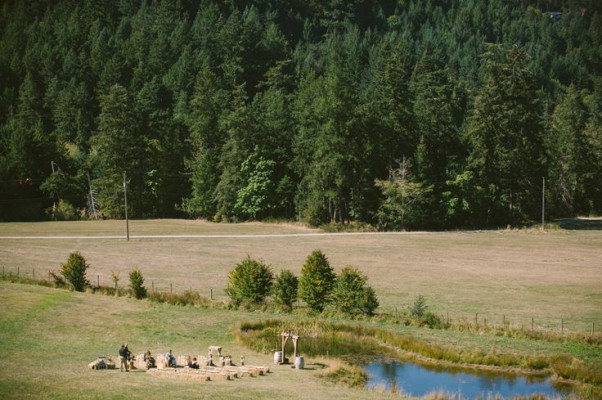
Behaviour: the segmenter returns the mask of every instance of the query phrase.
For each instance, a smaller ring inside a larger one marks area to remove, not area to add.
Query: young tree
[[[360,272],[357,268],[345,267],[337,276],[332,295],[334,305],[339,311],[347,314],[356,315],[363,314],[372,315],[379,304],[373,289],[367,285],[367,277]]]
[[[75,291],[83,292],[86,287],[90,285],[90,284],[86,277],[86,271],[89,267],[84,257],[78,252],[74,252],[70,254],[66,263],[62,265],[61,274],[72,286]]]
[[[258,148],[256,147],[254,152],[244,161],[240,169],[242,185],[238,192],[237,199],[234,208],[235,213],[256,219],[260,215],[269,215],[270,211],[274,209],[274,205],[275,185],[272,177],[274,173],[275,162],[271,160],[266,160],[260,153]]]
[[[144,285],[144,279],[140,270],[136,269],[130,272],[129,275],[130,285],[133,294],[136,299],[144,299],[147,295],[147,291]]]
[[[280,274],[276,278],[274,286],[274,295],[276,301],[288,310],[292,310],[294,302],[297,300],[298,286],[299,280],[290,270],[282,270]]]
[[[422,204],[425,203],[426,197],[432,190],[432,186],[425,186],[420,182],[415,182],[412,178],[410,171],[410,162],[404,158],[399,164],[399,168],[390,170],[390,176],[388,180],[376,180],[375,185],[380,188],[384,197],[378,212],[379,218],[382,224],[388,229],[404,229],[409,225],[417,223],[421,220]]]
[[[271,267],[260,261],[253,260],[248,256],[234,268],[228,275],[229,281],[228,285],[225,291],[230,298],[233,304],[237,307],[243,303],[258,304],[262,303],[271,292],[274,276]]]
[[[421,318],[426,314],[428,308],[425,297],[423,295],[419,294],[416,298],[411,308],[410,309],[410,314],[412,317]]]
[[[299,290],[298,295],[311,309],[318,312],[322,312],[326,306],[331,300],[331,294],[335,283],[336,275],[333,269],[330,265],[325,255],[319,250],[314,250],[307,258],[302,268],[301,277],[299,283]]]

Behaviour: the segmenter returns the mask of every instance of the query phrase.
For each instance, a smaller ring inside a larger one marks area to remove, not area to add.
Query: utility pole
[[[57,172],[61,173],[60,167],[53,161],[51,161],[51,163],[52,175],[53,175]],[[55,200],[53,201],[52,216],[53,221],[55,217],[56,207],[56,201],[58,198],[58,189],[56,194],[55,192]],[[55,165],[57,169],[55,172]]]
[[[98,211],[96,208],[94,197],[94,193],[91,186],[90,176],[88,172],[87,175],[89,185],[88,206],[90,214],[96,219],[98,218]]]
[[[545,230],[545,177],[543,177],[542,186],[542,216],[541,229],[544,230]]]
[[[125,209],[126,229],[126,235],[128,242],[129,240],[129,223],[128,216],[127,197],[127,192],[126,177],[126,173],[124,170],[123,177],[124,197],[125,205]]]

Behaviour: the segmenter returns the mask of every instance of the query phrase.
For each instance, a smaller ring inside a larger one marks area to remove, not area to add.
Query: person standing
[[[130,351],[127,349],[127,345],[122,344],[121,347],[118,352],[120,361],[120,371],[124,373],[124,367],[126,372],[128,371],[127,360],[128,354],[126,353]]]
[[[125,351],[124,351],[126,359],[126,373],[127,371],[128,373],[132,366],[133,368],[133,363],[131,364],[132,359],[131,358],[131,353],[128,347],[128,344],[126,344],[125,347]]]

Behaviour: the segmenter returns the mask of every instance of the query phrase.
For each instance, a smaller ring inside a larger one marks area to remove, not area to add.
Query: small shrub
[[[180,294],[167,292],[153,291],[148,292],[147,297],[150,301],[161,303],[166,303],[171,305],[192,306],[204,308],[208,308],[213,303],[206,297],[202,296],[197,292],[187,290]],[[215,303],[214,306],[218,306]]]
[[[425,313],[421,319],[420,325],[422,326],[426,326],[432,329],[435,328],[441,329],[445,327],[445,325],[443,319],[439,316],[429,311]]]
[[[410,309],[410,315],[413,317],[418,318],[422,318],[426,312],[426,311],[428,307],[426,304],[426,300],[424,296],[420,294],[415,300],[413,305]]]
[[[130,286],[132,293],[136,299],[144,299],[147,295],[147,291],[144,285],[144,279],[140,270],[136,269],[129,273]]]
[[[111,271],[111,281],[113,282],[114,286],[114,292],[117,297],[119,292],[119,288],[118,286],[120,278],[119,274],[119,270],[118,272]]]
[[[66,284],[66,282],[65,280],[59,273],[54,271],[50,271],[49,273],[51,277],[55,287],[63,288]]]
[[[86,277],[86,271],[89,267],[84,257],[78,252],[75,252],[70,254],[66,263],[62,265],[61,274],[72,286],[74,290],[83,292],[90,284]]]

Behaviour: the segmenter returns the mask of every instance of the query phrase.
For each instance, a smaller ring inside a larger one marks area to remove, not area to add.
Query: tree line
[[[128,186],[128,214],[133,217],[198,217],[221,221],[275,218],[303,220],[311,224],[366,222],[384,229],[433,229],[508,225],[540,219],[543,179],[547,216],[599,214],[602,209],[602,77],[602,8],[597,0],[476,0],[300,1],[261,0],[141,1],[128,0],[40,1],[7,0],[0,9],[0,220],[21,220],[87,218],[94,214],[109,218],[124,218],[124,186]]]

